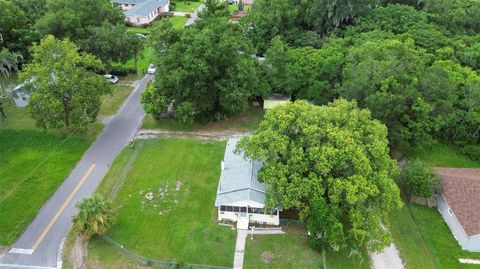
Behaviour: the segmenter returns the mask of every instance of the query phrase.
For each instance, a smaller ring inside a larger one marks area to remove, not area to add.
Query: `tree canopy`
[[[40,37],[39,33],[32,28],[32,21],[28,18],[26,13],[12,1],[0,0],[0,33],[1,37],[0,42],[0,49],[5,48],[9,49],[12,52],[21,53],[26,56],[28,49],[32,42],[37,41]]]
[[[238,145],[238,149],[244,152],[249,157],[259,160],[264,164],[259,176],[269,187],[267,194],[267,206],[285,209],[294,208],[300,210],[301,218],[307,221],[308,230],[313,236],[312,240],[315,246],[331,246],[333,249],[367,247],[372,250],[380,250],[389,244],[390,240],[389,232],[384,227],[388,222],[388,213],[401,206],[399,191],[393,179],[399,172],[394,160],[389,157],[389,153],[386,127],[377,120],[373,120],[368,110],[358,108],[355,102],[340,99],[325,106],[314,106],[302,101],[276,107],[268,111],[253,136],[243,138]]]
[[[125,62],[130,59],[134,50],[134,44],[137,37],[133,34],[128,33],[125,25],[120,23],[115,25],[105,22],[100,26],[90,27],[88,30],[88,37],[84,40],[79,41],[81,47],[86,51],[98,57],[105,64],[107,73],[110,71],[113,62]]]
[[[35,27],[44,35],[50,34],[60,39],[67,37],[73,40],[86,39],[87,27],[100,26],[106,21],[110,23],[115,24],[123,22],[124,16],[120,9],[114,8],[109,0],[99,0],[95,1],[87,0],[47,0],[46,5],[47,13],[36,21]]]
[[[144,93],[143,102],[147,111],[157,117],[166,111],[168,106],[173,103],[176,109],[176,117],[183,121],[203,121],[216,120],[245,110],[248,106],[248,101],[251,97],[262,94],[256,61],[252,56],[253,50],[248,40],[242,37],[240,25],[229,23],[227,19],[222,17],[215,17],[203,19],[194,25],[183,30],[180,35],[175,34],[168,24],[161,26],[164,32],[160,35],[172,37],[168,42],[156,43],[160,50],[156,52],[159,57],[155,85]]]
[[[77,47],[68,39],[59,40],[52,36],[47,36],[38,45],[34,45],[31,50],[32,60],[25,66],[20,75],[21,79],[28,82],[31,89],[31,98],[29,102],[29,109],[38,126],[46,129],[50,128],[71,127],[83,127],[96,119],[100,106],[100,96],[109,92],[110,86],[101,75],[97,75],[94,71],[103,69],[103,63],[90,54],[80,54]]]

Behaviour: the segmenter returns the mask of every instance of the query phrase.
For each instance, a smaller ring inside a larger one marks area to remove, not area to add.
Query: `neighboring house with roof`
[[[218,221],[230,221],[237,222],[237,229],[248,229],[249,223],[256,223],[272,225],[279,225],[279,210],[265,210],[266,191],[267,187],[265,183],[258,181],[258,173],[261,168],[261,164],[257,161],[254,161],[245,157],[240,153],[235,153],[235,149],[239,138],[233,138],[228,140],[223,161],[221,165],[221,173],[215,204],[218,210]]]
[[[459,243],[463,250],[480,252],[480,169],[450,168],[434,168],[441,178],[442,184],[442,194],[437,196],[437,205],[440,212],[448,225],[454,236]]]
[[[169,0],[111,0],[111,4],[118,4],[125,13],[126,21],[132,24],[137,25],[143,25],[148,24],[155,20],[160,14],[169,12],[169,8],[170,2]]]

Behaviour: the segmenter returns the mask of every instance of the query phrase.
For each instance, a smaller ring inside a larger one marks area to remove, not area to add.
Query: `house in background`
[[[266,109],[270,109],[280,105],[283,105],[291,102],[291,96],[288,96],[284,94],[278,93],[272,93],[270,96],[264,99],[263,108]]]
[[[169,8],[170,2],[169,0],[111,0],[111,4],[118,4],[125,13],[126,21],[134,25],[143,25],[148,24],[155,20],[160,14],[169,12]]]
[[[258,173],[261,168],[261,164],[245,157],[240,153],[235,153],[235,149],[239,138],[233,138],[228,140],[223,161],[221,165],[221,174],[219,182],[215,204],[218,210],[218,221],[232,221],[237,223],[237,229],[248,229],[250,223],[256,223],[272,225],[279,225],[279,210],[265,210],[266,190],[266,184],[258,181]]]
[[[480,169],[448,168],[434,168],[441,178],[442,184],[442,194],[437,196],[437,207],[448,225],[454,236],[459,243],[463,250],[480,252]]]

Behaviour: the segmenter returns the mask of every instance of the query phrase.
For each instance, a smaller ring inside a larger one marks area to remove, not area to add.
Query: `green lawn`
[[[248,237],[245,253],[244,262],[244,268],[323,268],[323,258],[320,252],[309,247],[307,240],[306,231],[303,225],[297,224],[291,224],[282,227],[287,234],[281,235],[255,235],[253,240]],[[348,258],[348,252],[337,252],[329,251],[326,257],[327,268],[331,269],[340,268],[348,269],[355,268],[355,269],[370,268],[369,258],[367,253],[362,253],[363,258],[357,257]]]
[[[122,85],[115,85],[113,88],[112,93],[107,95],[102,96],[102,105],[98,116],[99,120],[100,120],[108,116],[115,115],[118,110],[124,102],[130,93],[132,92],[133,88],[132,86]]]
[[[461,264],[458,262],[458,258],[469,258],[480,259],[480,253],[474,253],[461,250],[460,246],[453,236],[450,230],[445,222],[436,208],[428,208],[412,204],[409,204],[408,207],[428,250],[429,250],[436,268],[442,269],[471,268],[479,268],[479,265],[471,265]]]
[[[150,32],[148,28],[141,27],[129,26],[127,28],[128,33],[129,32],[134,33],[138,33],[146,35],[148,35]]]
[[[8,245],[14,242],[34,217],[40,208],[61,183],[87,148],[92,141],[92,137],[84,137],[76,135],[67,138],[58,131],[45,132],[36,127],[26,108],[16,108],[12,100],[8,100],[5,105],[5,111],[8,118],[0,123],[0,245]]]
[[[4,104],[7,117],[5,121],[0,120],[0,245],[8,245],[13,243],[33,219],[41,207],[63,181],[103,127],[99,122],[92,124],[86,134],[75,134],[69,137],[60,130],[52,130],[45,132],[36,126],[26,108],[16,108],[12,100],[7,100]],[[115,112],[131,90],[131,87],[123,86],[115,86],[113,94],[110,98],[103,98],[103,103],[100,115],[105,116]]]
[[[196,10],[202,3],[201,1],[183,1],[176,0],[172,1],[176,6],[176,10],[174,11],[185,12],[192,12]]]
[[[236,232],[217,225],[214,204],[215,196],[220,170],[219,164],[223,156],[225,146],[225,142],[210,142],[176,139],[151,139],[145,141],[145,145],[133,164],[117,197],[114,201],[114,206],[118,209],[116,224],[109,236],[135,253],[158,260],[224,266],[232,266]],[[98,264],[104,268],[126,268],[124,264],[128,259],[115,259],[119,251],[104,250],[109,247],[100,240],[92,240],[89,245],[89,263]],[[97,191],[107,196],[135,150],[127,147],[117,158]],[[150,195],[154,196],[149,200]]]
[[[159,129],[175,131],[185,131],[189,132],[194,131],[226,131],[224,130],[233,131],[250,131],[255,129],[263,117],[264,111],[258,107],[251,107],[246,111],[238,115],[216,122],[212,122],[204,125],[196,123],[187,124],[183,124],[173,120],[165,119],[156,120],[150,115],[146,115],[143,122],[142,129]]]
[[[169,19],[175,29],[179,29],[183,28],[183,27],[188,20],[188,18],[184,16],[171,16],[173,17],[169,17]]]
[[[464,155],[458,150],[453,147],[438,143],[433,144],[428,146],[420,147],[414,151],[407,153],[407,157],[412,158],[416,158],[420,159],[424,161],[432,166],[443,167],[475,168],[480,168],[480,162],[476,162]]]
[[[407,268],[416,269],[414,268],[435,269],[435,265],[434,258],[427,247],[425,242],[411,214],[407,205],[405,205],[402,209],[392,213],[390,219],[391,223],[390,228],[393,237],[397,248],[400,251],[403,262],[407,265]]]

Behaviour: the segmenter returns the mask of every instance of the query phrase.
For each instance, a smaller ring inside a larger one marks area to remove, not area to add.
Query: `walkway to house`
[[[245,250],[246,240],[249,234],[275,235],[276,234],[283,234],[285,233],[280,227],[278,228],[262,228],[249,230],[243,229],[237,229],[237,236],[235,250],[233,268],[236,269],[242,269],[243,267],[244,254]]]
[[[192,13],[190,12],[189,12],[173,11],[172,14],[174,16],[178,16],[183,17],[187,15],[188,14],[190,14],[191,17]]]
[[[189,26],[189,25],[193,24],[198,17],[198,13],[202,11],[205,7],[205,6],[206,5],[202,4],[191,14],[191,18],[189,18],[187,22],[186,21],[185,26]]]
[[[236,269],[242,269],[243,267],[244,254],[245,248],[246,240],[248,236],[248,230],[237,230],[237,236],[235,250],[233,268]]]
[[[405,269],[405,268],[400,257],[398,252],[394,244],[392,243],[389,247],[385,248],[382,252],[376,253],[372,253],[370,254],[372,262],[372,265],[374,269]]]

